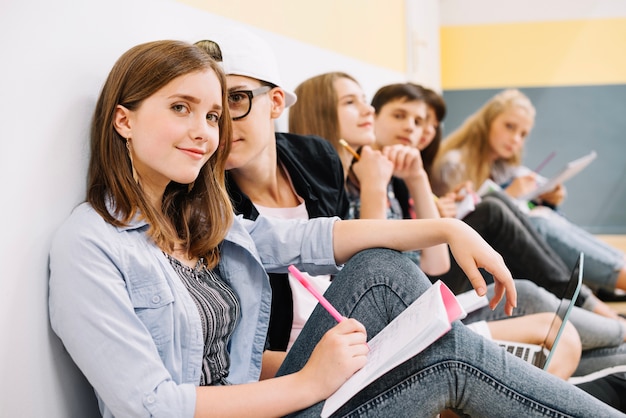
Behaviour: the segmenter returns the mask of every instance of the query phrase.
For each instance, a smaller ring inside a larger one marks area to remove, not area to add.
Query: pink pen
[[[557,152],[553,151],[540,163],[534,171],[537,175],[539,173],[556,154],[556,153]]]
[[[296,267],[291,265],[287,268],[292,274],[319,302],[339,323],[345,319],[330,303],[320,292],[315,289]]]

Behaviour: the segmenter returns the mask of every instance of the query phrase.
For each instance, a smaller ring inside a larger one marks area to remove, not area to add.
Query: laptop
[[[508,352],[544,370],[546,370],[550,363],[554,349],[557,345],[568,320],[570,314],[574,306],[582,285],[584,254],[581,252],[572,271],[568,285],[565,292],[562,296],[546,336],[542,344],[530,344],[507,341],[494,340]],[[553,339],[552,350],[547,350],[547,342]]]

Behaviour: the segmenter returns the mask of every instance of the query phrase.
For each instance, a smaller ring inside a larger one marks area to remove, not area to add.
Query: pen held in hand
[[[538,174],[556,154],[556,153],[557,152],[553,151],[540,163],[534,171],[534,173]]]
[[[287,268],[293,276],[302,284],[337,321],[337,322],[341,322],[345,319],[330,303],[318,290],[313,287],[310,283],[295,266],[291,265]]]
[[[343,146],[348,152],[350,152],[357,161],[360,160],[360,155],[343,139],[339,139],[339,144]]]

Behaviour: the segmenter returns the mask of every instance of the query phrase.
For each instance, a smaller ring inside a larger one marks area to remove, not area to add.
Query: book
[[[563,183],[578,174],[585,168],[597,157],[597,153],[592,150],[589,154],[569,162],[554,176],[531,192],[519,197],[519,199],[528,201],[533,200],[543,194],[552,190],[558,185]]]
[[[483,307],[488,306],[489,302],[487,295],[479,296],[474,289],[472,289],[465,292],[456,295],[457,300],[463,308],[466,313],[469,314]]]
[[[502,191],[502,188],[492,180],[490,179],[486,179],[481,185],[477,192],[476,192],[480,197],[484,197],[486,195],[491,192],[498,191]]]
[[[474,211],[476,204],[480,203],[481,199],[479,195],[473,192],[468,192],[461,201],[456,204],[456,219],[462,219],[470,213]]]
[[[418,354],[450,330],[452,322],[465,317],[466,313],[454,295],[446,285],[439,280],[435,283],[382,330],[368,342],[370,350],[366,365],[352,376],[333,394],[325,402],[321,416],[325,418],[329,416],[362,389],[386,372]]]

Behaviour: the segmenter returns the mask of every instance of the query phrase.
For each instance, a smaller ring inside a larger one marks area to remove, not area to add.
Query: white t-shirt
[[[288,274],[293,300],[293,319],[291,332],[287,350],[289,350],[295,341],[312,312],[318,302],[316,298],[295,278],[289,272]],[[274,217],[284,219],[309,219],[305,204],[303,202],[296,207],[290,208],[271,208],[254,204],[259,213],[267,217]],[[302,273],[309,281],[320,293],[324,293],[330,285],[330,275],[315,276],[311,276],[304,272]]]

